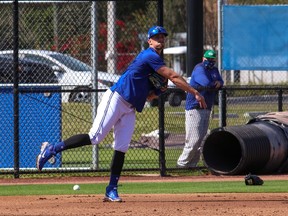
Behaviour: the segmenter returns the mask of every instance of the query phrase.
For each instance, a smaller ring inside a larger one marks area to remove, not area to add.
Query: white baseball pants
[[[112,128],[114,129],[114,141],[113,146],[115,150],[126,153],[129,147],[130,142],[134,131],[135,123],[135,109],[116,92],[112,92],[110,89],[105,92],[101,101],[97,109],[97,114],[89,133],[90,139],[92,144],[98,144],[105,138]]]

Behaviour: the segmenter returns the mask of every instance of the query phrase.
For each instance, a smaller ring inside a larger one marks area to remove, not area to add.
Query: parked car
[[[91,102],[91,93],[86,91],[92,89],[92,68],[87,64],[79,60],[68,55],[57,52],[44,50],[19,50],[19,60],[27,60],[27,59],[40,62],[52,66],[54,73],[57,78],[58,82],[62,87],[63,89],[70,90],[77,90],[70,93],[62,93],[62,102]],[[105,72],[97,71],[98,77],[97,89],[107,89],[119,79],[120,75],[112,74]],[[8,56],[12,57],[14,51],[10,50],[6,50],[4,51],[0,51],[0,56]],[[98,100],[102,99],[103,92],[98,92]]]
[[[57,77],[54,73],[54,71],[51,66],[42,63],[37,61],[27,60],[19,60],[19,83],[26,84],[28,83],[33,84],[44,84],[42,83],[49,84],[53,84],[58,83]],[[6,57],[4,57],[0,55],[0,83],[3,84],[7,84],[11,83],[11,85],[14,81],[14,69],[13,58],[5,56]]]

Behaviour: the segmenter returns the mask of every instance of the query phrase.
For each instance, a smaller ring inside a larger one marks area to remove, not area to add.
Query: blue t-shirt
[[[215,81],[220,81],[222,87],[224,82],[216,66],[211,69],[206,69],[204,66],[203,62],[201,62],[194,67],[190,81],[190,85],[194,88],[198,90],[201,95],[205,98],[205,101],[207,105],[207,109],[211,109],[214,103],[215,96],[217,91],[211,89],[215,89]],[[186,101],[186,105],[185,109],[188,110],[199,108],[199,102],[196,100],[194,95],[190,93],[187,93]]]
[[[148,78],[149,74],[155,73],[158,69],[165,65],[164,61],[158,53],[154,49],[150,47],[140,53],[129,66],[119,79],[118,82],[113,85],[110,89],[117,92],[139,112],[142,111],[148,95],[151,90],[155,90]]]

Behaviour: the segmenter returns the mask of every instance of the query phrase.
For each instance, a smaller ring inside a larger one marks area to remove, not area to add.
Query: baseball
[[[74,185],[73,188],[73,190],[80,190],[80,186],[78,185]]]

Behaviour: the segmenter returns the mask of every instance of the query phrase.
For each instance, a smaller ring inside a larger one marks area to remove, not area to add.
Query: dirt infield
[[[62,215],[84,215],[131,216],[150,216],[155,215],[159,216],[192,215],[210,215],[208,216],[220,215],[263,216],[288,215],[288,193],[273,194],[267,193],[263,193],[249,194],[245,193],[213,194],[195,194],[147,194],[143,195],[133,194],[120,194],[124,202],[120,203],[108,203],[102,202],[103,195],[75,195],[57,196],[53,195],[33,196],[22,196],[0,197],[0,215]],[[123,177],[121,180],[122,183],[134,181],[194,181],[227,181],[243,179],[243,176],[225,177],[221,176],[189,177],[171,177],[143,176],[141,177]],[[22,179],[10,180],[0,179],[0,185],[8,184],[59,183],[74,183],[107,182],[108,178],[77,178],[40,179]],[[288,180],[288,175],[282,175],[280,176],[262,176],[263,180]]]

